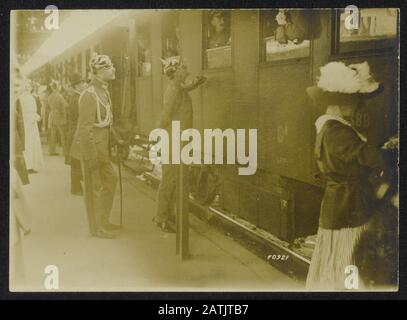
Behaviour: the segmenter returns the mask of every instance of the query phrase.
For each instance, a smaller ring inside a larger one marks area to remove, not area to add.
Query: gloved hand
[[[202,84],[206,81],[207,78],[203,76],[199,75],[201,76],[196,76],[194,80],[193,79],[193,84],[197,86],[201,85]]]
[[[125,146],[126,142],[122,139],[119,139],[115,142],[120,146]]]

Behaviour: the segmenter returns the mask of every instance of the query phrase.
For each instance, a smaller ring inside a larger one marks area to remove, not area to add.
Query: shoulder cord
[[[104,104],[99,97],[96,92],[94,92],[97,102],[97,115],[98,123],[95,123],[94,126],[101,128],[111,125],[113,116],[112,115],[111,108],[111,103],[109,94],[108,96],[108,100],[109,100],[107,104]],[[101,117],[100,108],[100,103],[105,108],[106,112],[105,120],[104,118],[102,121]]]
[[[107,105],[102,102],[100,98],[95,91],[94,87],[92,86],[91,86],[81,93],[80,99],[86,91],[94,95],[96,100],[97,106],[96,110],[97,116],[97,122],[93,124],[96,127],[102,128],[111,125],[113,117],[111,110],[111,102],[109,94],[108,97],[109,101]],[[105,119],[101,119],[100,105],[101,103],[106,110],[106,114]]]

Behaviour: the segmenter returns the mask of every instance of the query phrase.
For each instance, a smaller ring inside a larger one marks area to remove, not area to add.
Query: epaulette
[[[80,95],[78,102],[79,104],[81,101],[81,100],[85,93],[89,92],[90,93],[93,95],[97,95],[96,94],[94,86],[91,85],[89,86],[84,90],[82,92]]]

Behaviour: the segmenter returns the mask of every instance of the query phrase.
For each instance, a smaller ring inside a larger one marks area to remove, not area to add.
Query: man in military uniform
[[[50,130],[49,153],[51,155],[57,155],[56,151],[57,137],[58,133],[61,140],[62,147],[64,156],[68,152],[66,144],[66,109],[69,105],[60,92],[60,84],[54,81],[51,85],[52,93],[49,95],[48,100],[49,115],[48,124]]]
[[[109,93],[107,88],[108,82],[115,79],[115,69],[109,57],[105,55],[97,55],[90,59],[89,63],[93,78],[87,89],[83,91],[79,99],[79,105],[78,126],[75,133],[71,149],[71,156],[81,161],[82,170],[84,178],[84,195],[89,223],[90,231],[92,235],[100,238],[112,238],[116,236],[112,231],[121,228],[117,225],[111,224],[109,220],[110,214],[112,208],[117,179],[110,160],[110,138],[112,133],[112,124],[113,118],[111,101]]]
[[[172,121],[180,121],[181,130],[192,128],[193,122],[193,114],[192,101],[189,92],[205,82],[206,78],[198,75],[191,83],[185,82],[189,74],[187,67],[180,57],[173,57],[162,61],[165,75],[171,80],[165,92],[163,109],[159,120],[156,126],[167,131],[169,137],[173,137],[171,131]],[[153,221],[162,231],[172,233],[175,231],[172,225],[172,221],[174,214],[173,210],[175,202],[175,193],[178,168],[178,164],[162,164],[162,177],[158,191],[157,200],[157,211]],[[168,149],[171,150],[171,145]]]
[[[210,35],[209,42],[209,48],[213,48],[225,46],[230,45],[231,40],[230,37],[230,33],[228,33],[225,24],[225,16],[223,12],[221,11],[213,11],[210,17],[210,22],[213,29]]]
[[[78,119],[79,105],[79,99],[80,95],[85,88],[86,84],[85,79],[83,79],[80,73],[76,72],[70,75],[70,88],[68,96],[68,102],[69,106],[67,110],[67,119],[68,125],[67,136],[67,140],[66,142],[69,149],[70,149],[72,144],[74,135],[76,131]],[[68,158],[68,161],[71,167],[71,193],[75,195],[82,195],[81,178],[82,180],[81,167],[80,160],[72,158]]]

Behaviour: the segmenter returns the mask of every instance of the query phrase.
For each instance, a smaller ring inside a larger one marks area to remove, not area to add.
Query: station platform
[[[82,197],[70,194],[70,167],[64,164],[63,156],[52,157],[45,155],[45,167],[38,173],[30,175],[31,184],[23,187],[31,211],[32,219],[31,233],[23,238],[24,281],[9,284],[12,291],[48,291],[44,285],[46,265],[57,265],[59,272],[59,291],[238,291],[282,291],[303,290],[305,283],[293,279],[275,268],[229,237],[193,215],[190,215],[190,259],[182,261],[175,253],[175,234],[164,233],[151,222],[156,208],[155,191],[137,179],[131,171],[123,168],[123,221],[124,227],[117,239],[102,239],[91,237],[88,230],[84,201]],[[119,223],[119,187],[117,190],[111,220],[115,223]]]

